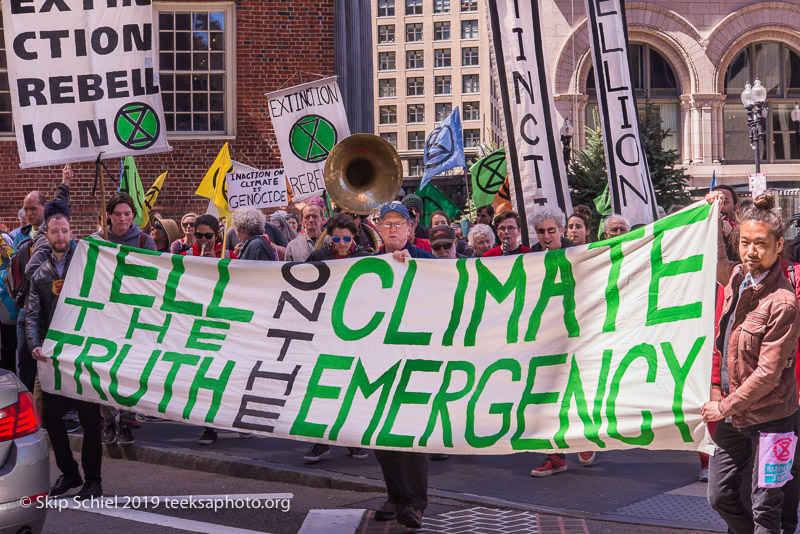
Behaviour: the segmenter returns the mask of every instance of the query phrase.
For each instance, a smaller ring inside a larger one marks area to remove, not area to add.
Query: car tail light
[[[36,410],[34,401],[32,395],[26,391],[20,394],[18,402],[0,410],[0,442],[7,441],[23,437],[31,434],[37,431],[40,427],[40,420]]]

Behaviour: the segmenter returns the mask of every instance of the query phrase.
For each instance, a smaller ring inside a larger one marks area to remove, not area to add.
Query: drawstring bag
[[[786,433],[760,433],[758,460],[758,488],[774,488],[781,487],[793,478],[790,472],[792,467],[798,437],[792,432]]]

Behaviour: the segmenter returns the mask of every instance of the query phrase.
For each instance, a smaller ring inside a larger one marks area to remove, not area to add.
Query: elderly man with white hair
[[[243,207],[236,210],[233,214],[231,221],[234,231],[240,242],[235,251],[238,259],[267,261],[278,260],[272,244],[264,234],[266,219],[265,215],[258,209],[254,207]]]
[[[604,232],[603,239],[609,239],[629,232],[631,228],[631,223],[627,218],[619,214],[612,214],[605,219],[604,224]]]

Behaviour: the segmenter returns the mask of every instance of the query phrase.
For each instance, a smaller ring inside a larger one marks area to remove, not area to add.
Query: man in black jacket
[[[43,416],[58,466],[62,473],[48,494],[52,497],[61,496],[73,488],[83,485],[75,498],[84,499],[102,496],[101,477],[101,465],[102,453],[101,434],[102,430],[99,405],[85,401],[70,399],[60,395],[43,392]],[[46,237],[52,253],[33,275],[26,305],[25,333],[33,359],[43,362],[50,361],[42,352],[42,344],[52,320],[74,250],[69,220],[65,214],[59,212],[48,219]],[[84,484],[77,465],[71,451],[67,430],[63,419],[68,403],[76,408],[84,431],[81,460],[86,480]]]

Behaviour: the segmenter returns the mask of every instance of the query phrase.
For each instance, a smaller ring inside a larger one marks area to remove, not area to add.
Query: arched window
[[[747,82],[753,83],[757,76],[767,91],[767,136],[766,149],[761,152],[762,163],[771,163],[800,160],[800,151],[794,133],[794,127],[791,117],[795,102],[800,96],[800,55],[782,43],[772,42],[750,44],[739,52],[727,68],[724,83],[724,89],[727,99],[724,109],[724,157],[728,163],[748,163],[753,161],[754,155],[750,142],[747,125],[747,113],[741,102],[741,94]]]
[[[631,67],[632,81],[637,98],[637,102],[640,112],[644,107],[645,98],[649,98],[659,111],[663,128],[669,130],[669,134],[664,140],[663,145],[664,149],[674,149],[680,153],[680,103],[679,99],[680,89],[677,82],[677,78],[671,65],[660,53],[646,44],[631,44],[629,50],[629,58]],[[589,70],[587,81],[587,94],[590,98],[586,108],[586,124],[594,128],[594,113],[598,108],[593,67]]]

